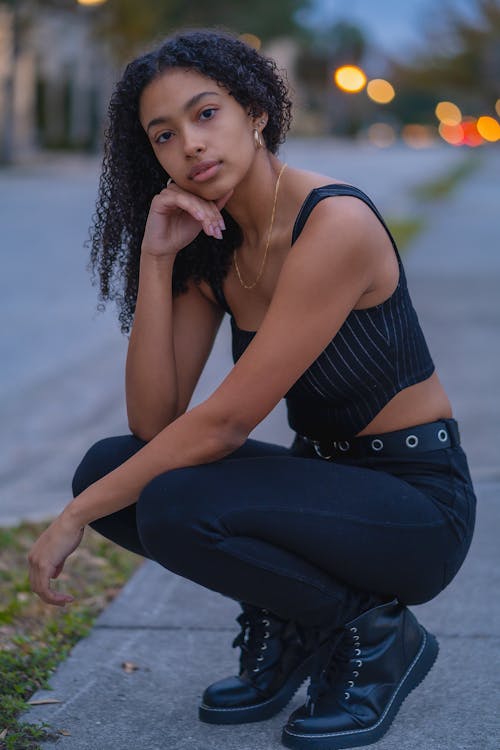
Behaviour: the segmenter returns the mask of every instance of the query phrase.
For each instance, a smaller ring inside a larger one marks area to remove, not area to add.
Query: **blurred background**
[[[97,313],[97,294],[88,277],[86,240],[95,203],[107,104],[112,88],[127,61],[175,29],[188,26],[216,26],[233,30],[286,68],[293,93],[295,118],[292,132],[281,155],[293,165],[322,172],[365,188],[383,212],[411,263],[428,257],[423,290],[429,288],[429,277],[462,268],[464,284],[470,284],[469,259],[485,253],[481,276],[493,283],[498,262],[498,184],[494,175],[500,160],[500,0],[272,0],[6,0],[0,0],[0,205],[2,273],[0,277],[0,410],[4,417],[0,429],[0,525],[56,513],[68,500],[71,473],[87,447],[102,436],[126,432],[123,377],[127,339],[120,334],[114,308]],[[462,399],[464,352],[446,347],[460,342],[445,329],[438,337],[433,318],[425,330],[458,414],[473,423],[489,408],[486,393],[491,384],[481,383],[483,406]],[[197,402],[213,389],[230,366],[230,347],[226,320],[193,401]],[[291,437],[282,407],[255,430],[257,436],[287,443]],[[445,202],[458,185],[471,185],[460,206]],[[495,460],[478,447],[477,470],[487,474]],[[464,308],[461,317],[484,324],[487,313]],[[419,313],[425,317],[431,303],[424,290]],[[458,227],[459,216],[479,222]],[[453,256],[440,254],[453,241]],[[466,300],[466,288],[452,293]],[[477,169],[490,168],[488,179]],[[442,217],[441,236],[435,226]]]
[[[223,26],[242,34],[248,43],[264,50],[288,70],[296,101],[294,134],[313,136],[329,134],[367,139],[382,148],[400,138],[413,147],[427,147],[439,138],[457,146],[475,147],[499,140],[500,3],[496,0],[406,0],[403,4],[394,0],[255,0],[250,3],[245,0],[163,0],[0,0],[0,162],[9,163],[28,159],[41,150],[95,151],[100,147],[103,121],[111,89],[125,62],[174,29],[186,26]]]

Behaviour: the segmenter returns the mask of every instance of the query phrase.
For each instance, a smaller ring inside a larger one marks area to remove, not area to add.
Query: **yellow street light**
[[[240,40],[256,50],[260,49],[262,45],[261,39],[257,36],[251,33],[244,33],[239,36]]]
[[[385,104],[391,102],[395,95],[395,91],[392,85],[384,79],[373,79],[368,82],[367,89],[367,94],[371,99],[377,103]]]
[[[358,67],[349,65],[340,67],[334,72],[334,80],[337,86],[343,91],[350,93],[357,93],[365,87],[367,79],[365,73]]]
[[[78,4],[86,6],[93,6],[102,4],[107,1],[105,0],[77,0]]]
[[[436,116],[442,124],[452,126],[458,125],[462,120],[462,114],[458,106],[449,101],[442,101],[436,106],[435,111]]]

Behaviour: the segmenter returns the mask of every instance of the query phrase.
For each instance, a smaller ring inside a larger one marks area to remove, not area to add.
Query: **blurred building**
[[[91,32],[91,15],[87,9],[79,6],[67,10],[45,9],[16,5],[12,7],[0,4],[0,141],[3,161],[16,161],[28,159],[39,149],[95,149],[100,143],[102,126],[109,97],[117,71],[104,45],[95,40]]]

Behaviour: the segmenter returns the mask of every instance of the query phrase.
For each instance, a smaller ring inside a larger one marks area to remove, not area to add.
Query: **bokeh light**
[[[401,131],[401,138],[409,147],[417,149],[429,148],[436,142],[436,129],[431,126],[420,124],[406,124]]]
[[[392,145],[396,140],[396,133],[394,128],[390,125],[386,123],[375,123],[368,128],[368,138],[371,143],[380,148],[386,148]]]
[[[495,109],[498,115],[500,116],[500,99],[496,100]]]
[[[464,118],[462,123],[462,127],[464,132],[464,144],[471,147],[475,147],[479,146],[484,142],[477,128],[477,120],[474,118]]]
[[[456,124],[452,125],[441,122],[438,129],[440,135],[448,144],[456,146],[463,145],[464,141],[464,132],[463,128],[461,124]]]
[[[500,123],[495,118],[488,116],[482,116],[478,118],[476,126],[477,130],[484,140],[491,142],[495,142],[500,140]]]
[[[77,0],[78,4],[86,6],[91,6],[103,4],[107,0]]]
[[[442,101],[436,106],[435,111],[436,116],[441,123],[452,126],[457,125],[462,121],[462,114],[458,106],[448,101]]]
[[[241,41],[248,45],[256,50],[261,50],[262,42],[260,38],[254,34],[250,33],[244,33],[239,36],[240,41]]]
[[[453,125],[449,125],[445,123],[441,122],[439,128],[439,132],[442,138],[448,143],[452,145],[459,146],[465,145],[471,147],[481,146],[484,142],[483,138],[479,132],[477,126],[477,120],[474,118],[464,118],[461,123]]]
[[[367,85],[367,93],[370,98],[377,103],[385,104],[391,102],[395,95],[395,91],[393,86],[389,82],[384,79],[371,79]]]
[[[336,85],[342,90],[349,93],[356,93],[360,91],[365,87],[367,79],[365,74],[358,66],[342,66],[335,71],[334,78]]]

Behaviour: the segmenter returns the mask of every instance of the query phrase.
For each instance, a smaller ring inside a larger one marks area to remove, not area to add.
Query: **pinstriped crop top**
[[[376,207],[367,195],[353,186],[344,184],[333,184],[313,189],[304,202],[295,222],[292,235],[292,244],[296,241],[314,207],[326,197],[345,195],[360,198],[374,211],[388,233],[397,256],[400,274],[397,288],[386,301],[368,309],[352,310],[335,336],[319,356],[295,383],[285,396],[290,427],[299,434],[314,439],[327,439],[340,440],[352,437],[368,425],[380,410],[402,389],[427,379],[434,372],[434,365],[409,295],[405,274],[395,241]],[[251,341],[255,333],[238,328],[223,294],[222,287],[212,288],[219,303],[231,316],[233,361],[237,361]]]

